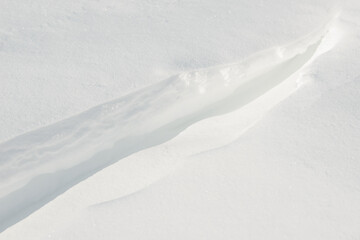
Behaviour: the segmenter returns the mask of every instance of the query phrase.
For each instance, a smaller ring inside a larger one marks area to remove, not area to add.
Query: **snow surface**
[[[360,126],[358,56],[360,51],[359,4],[354,1],[337,2],[321,1],[275,1],[268,3],[256,1],[65,1],[2,1],[0,27],[1,103],[0,162],[0,221],[1,239],[262,239],[355,239],[360,237],[360,209],[359,148]]]

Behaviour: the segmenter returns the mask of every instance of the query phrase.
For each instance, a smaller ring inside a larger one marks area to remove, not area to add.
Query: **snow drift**
[[[0,232],[28,215],[56,196],[87,177],[124,157],[141,150],[164,142],[172,138],[192,124],[203,119],[232,111],[245,105],[285,80],[311,61],[315,57],[329,48],[332,28],[331,24],[300,40],[285,46],[273,48],[256,54],[241,62],[198,70],[177,75],[129,95],[95,107],[78,115],[52,125],[17,137],[0,145]]]

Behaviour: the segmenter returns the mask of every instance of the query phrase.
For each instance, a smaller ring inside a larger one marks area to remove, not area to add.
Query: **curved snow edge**
[[[28,215],[77,183],[124,157],[149,147],[160,144],[174,137],[193,123],[209,117],[226,113],[241,107],[254,100],[292,75],[317,56],[330,48],[326,47],[332,29],[330,24],[319,31],[286,46],[273,48],[254,55],[242,62],[213,67],[176,75],[157,84],[116,100],[98,106],[76,116],[52,125],[17,137],[0,145],[0,232]]]

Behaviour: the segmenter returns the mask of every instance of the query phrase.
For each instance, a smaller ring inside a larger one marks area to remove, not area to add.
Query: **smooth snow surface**
[[[48,2],[37,0],[32,3],[21,1],[19,6],[11,1],[1,2],[0,46],[3,86],[0,102],[3,128],[0,134],[0,217],[0,239],[301,239],[355,239],[360,237],[360,181],[359,177],[360,91],[357,56],[360,52],[359,4],[353,1],[332,4],[328,9],[324,9],[325,0],[294,3],[276,0],[272,3],[235,1],[110,1]]]

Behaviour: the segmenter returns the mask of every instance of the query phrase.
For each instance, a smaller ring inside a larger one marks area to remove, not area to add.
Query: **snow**
[[[1,3],[0,43],[2,87],[0,97],[1,114],[0,149],[0,227],[2,239],[236,239],[240,238],[263,239],[354,239],[360,236],[359,150],[360,123],[358,70],[359,38],[358,12],[360,5],[354,1],[336,2],[331,7],[328,1],[307,1],[296,3],[278,0],[271,3],[236,1],[69,1],[57,2],[36,0],[31,3],[7,1]]]

